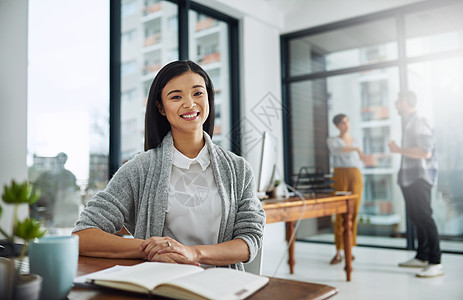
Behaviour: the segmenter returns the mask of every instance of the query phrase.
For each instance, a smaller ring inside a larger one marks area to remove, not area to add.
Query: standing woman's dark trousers
[[[427,261],[431,264],[439,264],[441,261],[441,253],[439,243],[439,237],[436,225],[432,217],[431,200],[431,195],[432,185],[421,179],[419,179],[409,186],[405,187],[401,187],[405,201],[407,215],[416,227],[418,242],[418,246],[416,258],[422,260]]]

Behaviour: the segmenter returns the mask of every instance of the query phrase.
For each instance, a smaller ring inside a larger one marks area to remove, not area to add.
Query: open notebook
[[[216,268],[204,269],[200,267],[189,265],[152,262],[146,262],[132,266],[117,266],[109,269],[94,273],[88,274],[82,277],[76,278],[75,283],[80,284],[84,282],[96,285],[140,293],[159,295],[177,299],[245,299],[265,285],[270,280],[266,277],[226,268]]]

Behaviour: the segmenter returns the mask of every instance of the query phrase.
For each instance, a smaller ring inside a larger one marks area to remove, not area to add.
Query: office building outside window
[[[215,143],[230,150],[230,141],[224,135],[230,131],[230,102],[229,79],[229,56],[228,51],[229,47],[228,42],[228,24],[215,18],[194,11],[190,11],[189,16],[190,23],[189,30],[189,55],[190,59],[198,63],[208,74],[213,82],[215,93],[215,123],[213,139]]]
[[[155,76],[161,67],[169,62],[178,59],[178,28],[172,24],[177,24],[177,5],[167,1],[158,1],[154,0],[148,1],[133,0],[129,1],[122,1],[121,8],[121,163],[128,160],[135,154],[144,150],[144,122],[146,102],[150,86]],[[131,72],[126,71],[127,65],[131,66]]]
[[[169,1],[141,1],[122,1],[121,12],[122,29],[121,40],[121,162],[126,161],[144,149],[144,121],[146,102],[150,86],[160,68],[170,62],[179,59],[179,34],[178,5]],[[231,129],[230,98],[230,77],[228,46],[229,31],[227,23],[211,16],[189,10],[188,37],[189,59],[199,64],[210,76],[215,88],[215,109],[216,113],[214,135],[213,140],[220,145],[230,150],[230,141],[223,136]],[[132,97],[128,99],[128,92]]]

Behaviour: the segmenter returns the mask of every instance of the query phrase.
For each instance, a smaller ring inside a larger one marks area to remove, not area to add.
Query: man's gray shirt
[[[411,185],[419,179],[422,179],[434,186],[437,181],[437,166],[438,168],[434,131],[426,119],[415,112],[403,118],[403,123],[402,144],[402,148],[412,148],[417,147],[432,154],[431,158],[427,159],[423,158],[419,159],[411,158],[402,155],[401,167],[398,176],[398,184],[401,186],[406,187]]]

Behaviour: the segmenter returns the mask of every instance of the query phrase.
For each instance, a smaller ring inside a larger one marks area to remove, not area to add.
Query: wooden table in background
[[[352,231],[352,225],[351,216],[354,209],[354,201],[359,195],[350,195],[334,196],[328,195],[326,196],[319,196],[306,199],[305,204],[300,198],[294,197],[286,199],[271,199],[262,201],[263,207],[267,215],[266,223],[286,222],[286,239],[288,242],[294,232],[295,222],[302,218],[304,219],[328,216],[335,214],[343,214],[347,216],[344,220],[344,228],[343,237],[345,257],[345,269],[348,282],[350,281],[352,268],[351,263]],[[294,256],[294,248],[295,242],[293,238],[289,247],[289,257],[288,262],[290,269],[290,273],[293,274],[295,261]]]
[[[268,284],[248,298],[249,300],[288,299],[326,299],[334,295],[339,291],[336,288],[326,285],[297,281],[269,277],[270,279]],[[116,300],[139,299],[146,299],[148,295],[127,292],[113,289],[98,287],[73,287],[67,298],[70,300]],[[118,265],[134,265],[142,262],[145,260],[131,259],[118,259],[96,258],[80,256],[79,260],[77,276],[81,276],[90,273],[98,271]],[[152,296],[148,299],[166,299],[168,298]]]

